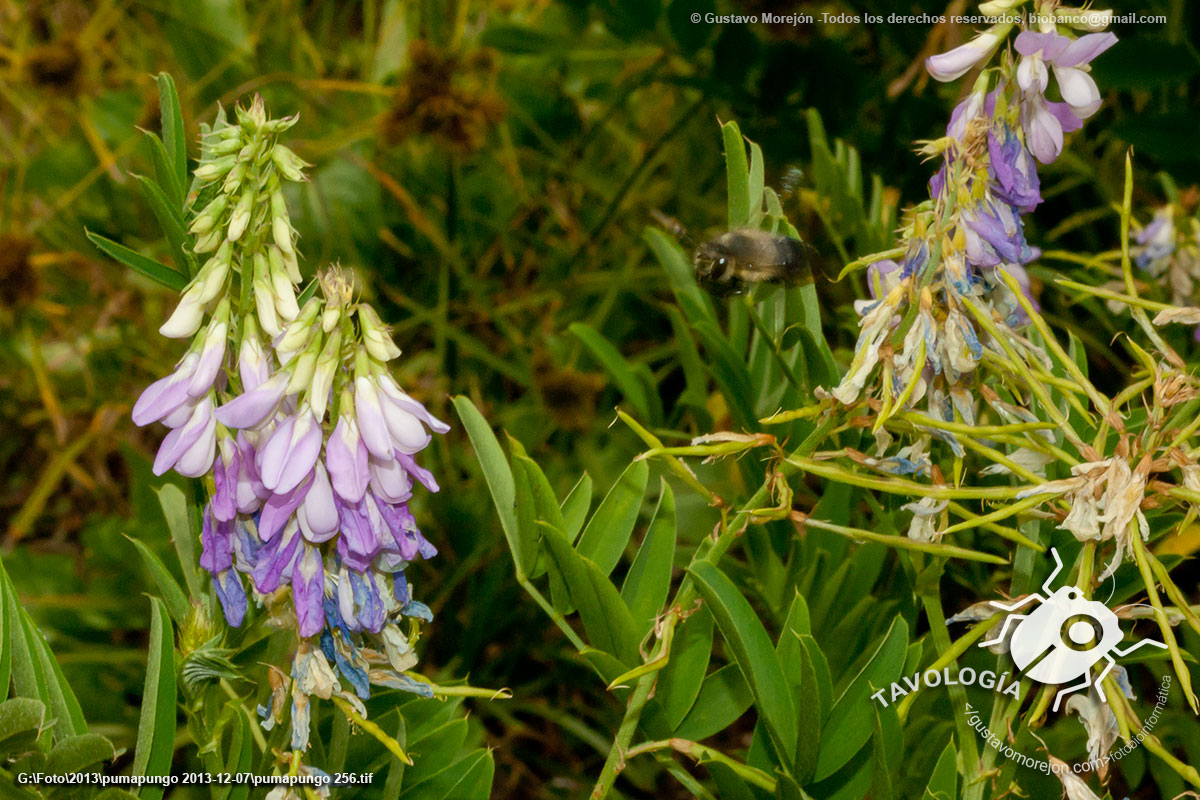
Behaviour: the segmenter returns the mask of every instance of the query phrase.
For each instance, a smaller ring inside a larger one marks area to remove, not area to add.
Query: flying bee
[[[693,255],[693,264],[698,281],[712,294],[723,295],[739,293],[762,283],[793,285],[811,281],[813,248],[798,239],[761,230],[745,228],[725,232],[696,246]],[[655,211],[655,218],[684,241],[689,240],[681,224]]]

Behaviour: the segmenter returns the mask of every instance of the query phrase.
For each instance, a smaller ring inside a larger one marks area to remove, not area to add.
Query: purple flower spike
[[[325,622],[323,610],[324,590],[324,572],[322,560],[319,550],[305,543],[303,553],[294,566],[292,576],[293,599],[299,625],[299,632],[302,637],[314,636],[322,630]]]
[[[214,461],[216,440],[215,434],[216,424],[211,395],[196,402],[188,421],[183,426],[173,430],[165,437],[154,462],[153,471],[155,475],[161,475],[172,468],[186,477],[199,477],[208,471]]]
[[[302,532],[307,540],[316,543],[327,541],[339,531],[339,512],[329,478],[323,465],[318,461],[313,470],[313,478],[312,483],[298,511],[298,518]]]
[[[283,398],[290,376],[284,372],[278,372],[264,383],[252,390],[246,392],[220,407],[217,411],[217,418],[222,424],[232,428],[243,429],[254,428],[262,424],[276,409]]]
[[[315,417],[306,406],[288,418],[274,432],[262,450],[260,470],[263,483],[267,488],[277,492],[288,492],[311,474],[319,454],[322,441],[322,431]]]
[[[368,466],[369,451],[359,435],[358,428],[354,420],[346,416],[341,416],[326,445],[326,464],[332,485],[340,498],[351,504],[355,504],[361,501],[366,490],[370,477]]]
[[[247,600],[245,591],[237,572],[233,570],[226,570],[214,576],[214,586],[228,624],[234,627],[240,627],[244,619],[247,607]]]
[[[184,356],[173,373],[158,380],[145,389],[135,404],[132,411],[132,420],[139,426],[144,426],[167,417],[191,399],[188,394],[188,387],[199,360],[199,355],[192,352]]]

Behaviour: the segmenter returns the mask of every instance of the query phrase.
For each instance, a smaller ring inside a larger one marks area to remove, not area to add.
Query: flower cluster
[[[1164,279],[1170,294],[1172,304],[1182,306],[1194,306],[1200,298],[1200,218],[1183,212],[1179,204],[1171,203],[1156,210],[1152,219],[1136,236],[1134,255],[1136,266],[1153,276]]]
[[[930,182],[930,199],[909,211],[902,261],[875,259],[866,272],[870,299],[857,301],[861,330],[849,371],[830,395],[848,406],[864,397],[879,404],[881,421],[926,399],[931,418],[974,424],[977,401],[970,390],[973,372],[985,359],[1000,367],[1015,360],[1044,362],[1046,356],[1018,333],[1036,306],[1025,267],[1039,252],[1027,243],[1022,219],[1042,202],[1037,162],[1050,163],[1061,153],[1063,131],[1074,130],[1100,106],[1099,92],[1087,71],[1087,64],[1116,41],[1111,33],[1088,33],[1075,39],[1055,30],[1021,31],[1015,38],[1016,60],[1006,52],[999,65],[983,70],[970,93],[954,108],[944,137],[924,144],[922,152],[942,162]],[[993,57],[1014,26],[997,25],[960,47],[928,59],[927,67],[935,79],[954,80]],[[1050,65],[1065,102],[1046,100]],[[879,373],[878,386],[868,390],[868,382]],[[939,433],[956,450],[954,437]]]
[[[193,206],[203,208],[192,223],[196,251],[214,253],[190,283],[162,332],[170,336],[195,338],[173,373],[149,386],[135,405],[133,416],[139,426],[162,420],[170,429],[154,462],[157,475],[171,468],[191,478],[211,474],[210,500],[203,512],[201,565],[210,573],[229,625],[241,626],[251,596],[279,627],[294,627],[301,638],[291,671],[292,747],[307,748],[310,696],[343,698],[363,714],[371,683],[431,695],[430,686],[405,674],[417,661],[412,645],[420,621],[433,618],[428,608],[411,597],[404,569],[415,559],[435,556],[436,550],[422,535],[407,504],[416,482],[437,492],[435,477],[414,460],[435,433],[449,429],[397,385],[387,365],[401,354],[374,309],[356,300],[348,277],[335,266],[319,276],[310,297],[296,299],[299,277],[294,238],[281,183],[302,180],[302,162],[274,138],[295,120],[267,120],[260,100],[247,111],[238,110],[238,125],[219,124],[206,133]],[[270,707],[259,708],[268,728],[285,712],[278,682]],[[355,690],[342,690],[338,674]]]

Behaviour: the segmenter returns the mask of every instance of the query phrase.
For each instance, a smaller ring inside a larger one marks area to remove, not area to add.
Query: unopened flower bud
[[[226,238],[230,241],[237,241],[245,231],[250,221],[255,192],[253,186],[247,186],[243,191],[237,205],[232,213]]]
[[[201,287],[199,297],[199,301],[203,304],[207,304],[220,295],[225,287],[230,264],[230,249],[227,241],[218,250],[216,254],[206,262],[197,275],[196,280]]]
[[[288,276],[282,260],[282,255],[278,248],[272,247],[268,249],[269,277],[275,296],[275,303],[281,320],[289,322],[295,319],[299,312],[295,295],[295,289]]]
[[[201,288],[199,284],[193,283],[184,293],[174,311],[165,323],[159,329],[160,334],[169,338],[185,338],[194,335],[199,328],[203,317],[203,304],[199,299]]]
[[[301,169],[309,165],[302,161],[290,148],[277,143],[271,150],[271,159],[282,176],[289,180],[298,182],[306,179]]]
[[[990,0],[979,5],[979,10],[981,15],[991,17],[1004,15],[1024,4],[1027,0]]]
[[[323,348],[317,360],[309,395],[309,401],[314,413],[319,421],[324,419],[327,406],[331,398],[333,381],[341,364],[341,330],[336,330],[327,339]]]
[[[218,194],[201,212],[190,225],[189,230],[192,234],[203,235],[209,233],[215,226],[226,206],[229,198],[223,194]]]
[[[275,345],[276,350],[282,363],[287,363],[294,354],[305,347],[313,333],[313,325],[321,310],[321,301],[314,297],[308,300],[296,318],[291,322]]]
[[[296,359],[293,368],[292,377],[288,384],[286,394],[296,393],[307,389],[312,383],[317,361],[324,341],[322,336],[318,335],[312,337],[305,348]]]
[[[365,303],[358,306],[358,318],[362,330],[364,344],[369,354],[375,359],[382,362],[387,362],[399,356],[401,352],[387,332],[386,328],[373,308]]]
[[[245,162],[239,160],[229,171],[222,186],[222,191],[229,194],[235,193],[243,181],[247,173],[249,165]]]
[[[229,155],[221,157],[200,165],[194,172],[195,178],[202,182],[208,182],[214,180],[230,171],[234,166],[236,162],[236,156]]]
[[[1076,8],[1066,7],[1055,8],[1055,15],[1062,20],[1062,24],[1081,30],[1089,32],[1104,32],[1111,23],[1113,13],[1111,9]]]

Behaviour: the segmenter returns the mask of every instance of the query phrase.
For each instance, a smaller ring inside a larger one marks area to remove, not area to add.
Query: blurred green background
[[[66,2],[0,0],[0,444],[0,514],[5,562],[23,601],[44,629],[95,728],[128,747],[136,726],[150,607],[137,594],[152,587],[124,534],[167,550],[147,463],[162,431],[136,429],[127,417],[134,397],[178,356],[175,344],[155,334],[175,298],[97,253],[84,238],[86,228],[169,262],[169,252],[130,175],[153,171],[138,128],[159,124],[154,73],[168,70],[178,83],[190,140],[216,111],[261,92],[273,114],[301,114],[288,145],[312,165],[310,182],[290,199],[307,275],[330,262],[352,268],[404,348],[397,377],[438,416],[450,420],[449,395],[468,394],[491,421],[522,441],[562,494],[581,470],[591,471],[600,493],[640,447],[624,428],[609,428],[619,396],[568,327],[584,321],[664,382],[663,407],[673,411],[685,386],[673,349],[666,279],[640,237],[655,209],[677,218],[696,238],[715,231],[724,217],[724,166],[717,120],[734,120],[765,152],[769,185],[798,167],[800,190],[784,207],[819,253],[818,272],[836,275],[842,238],[807,195],[808,110],[818,111],[830,139],[845,139],[900,207],[921,199],[929,172],[911,142],[940,136],[960,86],[932,83],[920,62],[972,35],[960,26],[821,24],[821,13],[970,13],[963,1],[778,3],[767,0],[503,0],[496,2],[153,0]],[[495,797],[578,796],[597,772],[621,711],[511,579],[512,567],[471,449],[458,429],[438,439],[425,460],[444,488],[416,508],[422,527],[442,556],[415,571],[419,592],[437,615],[426,641],[422,669],[515,690],[511,702],[468,703],[498,761]],[[1152,174],[1164,169],[1184,191],[1200,180],[1200,58],[1194,34],[1199,9],[1183,0],[1111,3],[1118,13],[1164,14],[1167,25],[1115,25],[1121,44],[1093,65],[1106,105],[1058,162],[1042,171],[1046,203],[1030,221],[1029,239],[1045,248],[1113,248],[1124,153],[1132,145],[1140,177],[1135,208],[1161,203]],[[817,279],[833,341],[850,345],[854,285]],[[813,26],[693,24],[692,13],[813,13]],[[705,411],[667,415],[681,436],[729,427],[725,409],[712,403]],[[1102,363],[1109,336],[1094,330],[1086,338]],[[686,796],[667,780],[641,796]],[[1051,317],[1070,327],[1071,311],[1049,303]],[[694,543],[707,531],[681,530]]]

